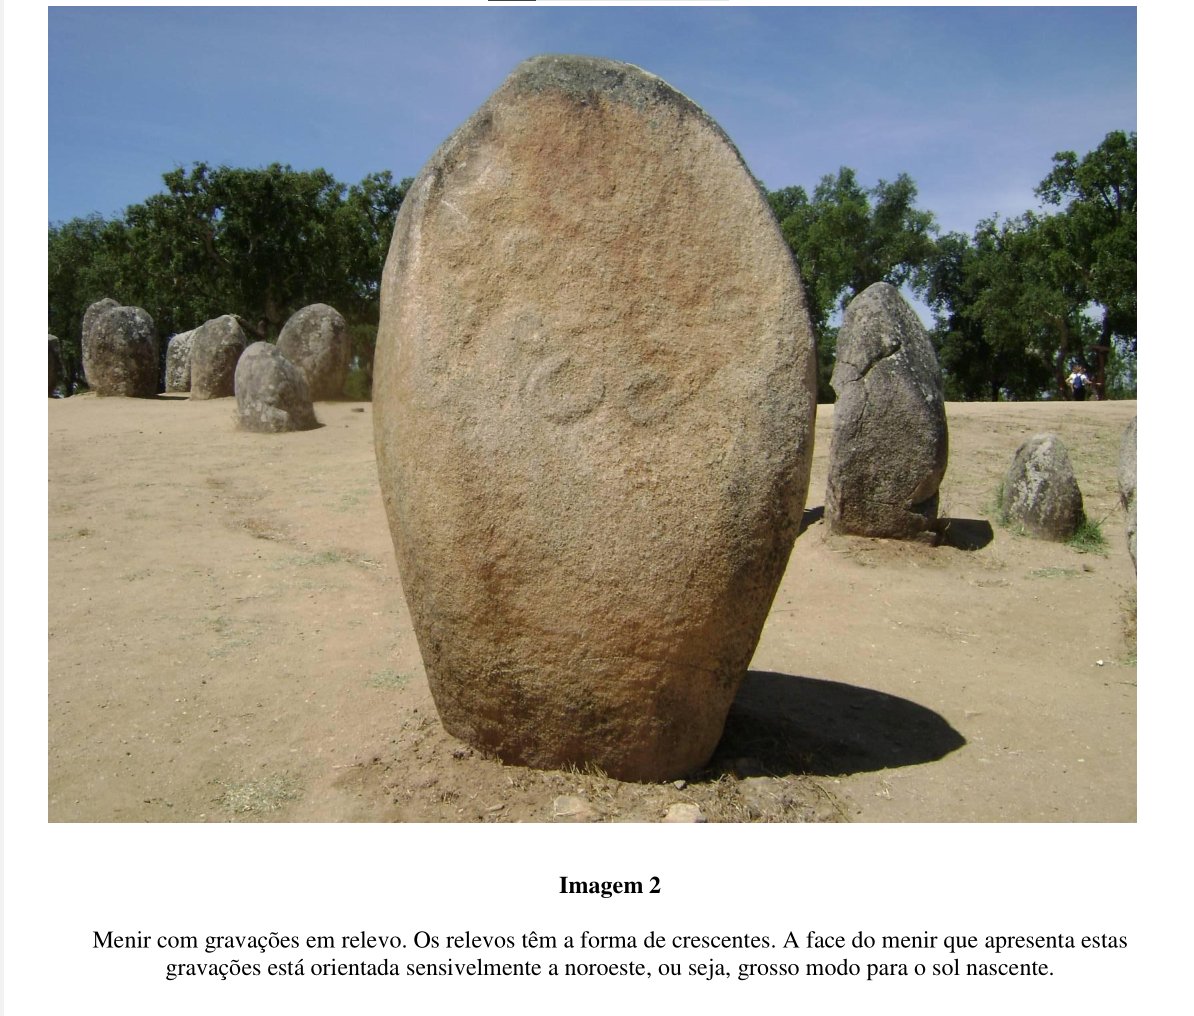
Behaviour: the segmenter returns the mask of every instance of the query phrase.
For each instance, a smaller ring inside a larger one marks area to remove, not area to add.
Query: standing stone
[[[85,332],[88,336],[89,365],[86,369],[88,384],[98,396],[153,397],[158,393],[158,339],[153,320],[147,312],[141,308],[117,305],[104,309],[85,324]]]
[[[1136,471],[1137,418],[1134,417],[1125,430],[1121,443],[1118,471],[1118,484],[1121,502],[1127,514],[1126,525],[1128,548],[1135,568],[1136,564],[1136,536],[1137,530],[1136,517],[1137,486]]]
[[[1001,509],[1004,523],[1018,526],[1034,537],[1061,542],[1071,538],[1084,519],[1083,500],[1072,469],[1066,447],[1057,435],[1050,433],[1033,435],[1018,449],[1004,481]]]
[[[341,314],[329,305],[318,303],[300,309],[288,319],[279,335],[277,343],[278,349],[293,363],[302,369],[307,378],[313,399],[320,400],[342,398],[348,371],[350,356],[350,338],[347,325]]]
[[[383,277],[374,392],[375,439],[382,490],[406,595],[437,708],[448,732],[514,763],[545,767],[593,764],[619,779],[664,780],[687,774],[709,760],[757,641],[797,531],[808,483],[815,409],[813,340],[799,277],[763,195],[724,133],[703,111],[660,79],[630,65],[583,57],[539,57],[526,62],[432,155],[402,204]]]
[[[196,330],[192,329],[175,335],[168,341],[165,374],[165,387],[167,392],[185,392],[191,389],[191,357],[193,340]]]
[[[61,357],[61,344],[59,338],[48,333],[48,389],[49,397],[53,397],[56,390],[64,379],[64,370]]]
[[[121,306],[114,298],[104,298],[88,306],[83,316],[81,332],[81,356],[84,378],[89,388],[95,388],[92,378],[92,353],[93,349],[92,330],[95,323],[102,314],[111,309]]]
[[[235,370],[235,392],[240,428],[251,431],[272,433],[312,429],[318,426],[314,412],[305,375],[272,344],[260,341],[249,346],[240,358]]]
[[[836,360],[831,382],[837,394],[825,511],[830,532],[901,539],[935,539],[940,485],[947,467],[948,439],[941,375],[933,347],[920,320],[894,286],[877,282],[853,299],[846,310],[838,337]]]
[[[236,364],[247,344],[244,332],[234,316],[225,315],[208,321],[195,330],[191,342],[190,398],[195,399],[208,399],[233,396]]]

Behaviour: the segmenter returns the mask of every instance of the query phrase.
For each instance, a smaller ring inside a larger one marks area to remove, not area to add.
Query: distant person
[[[1071,392],[1073,400],[1078,401],[1085,401],[1090,382],[1084,368],[1080,365],[1075,365],[1072,372],[1067,379]]]

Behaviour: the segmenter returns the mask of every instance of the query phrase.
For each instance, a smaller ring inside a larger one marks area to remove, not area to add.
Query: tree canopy
[[[811,193],[795,185],[767,193],[769,203],[801,271],[818,348],[818,398],[832,402],[831,377],[839,316],[852,298],[878,280],[911,289],[934,310],[933,334],[950,399],[1066,397],[1065,377],[1075,363],[1089,368],[1098,397],[1134,396],[1136,343],[1136,134],[1115,130],[1091,153],[1060,152],[1035,192],[1046,210],[978,222],[972,234],[938,232],[933,212],[917,207],[917,186],[905,172],[865,187],[849,166],[822,177]],[[379,308],[379,283],[396,216],[411,179],[395,183],[390,171],[373,173],[349,187],[322,169],[299,171],[280,163],[253,170],[198,163],[163,174],[164,189],[109,221],[96,215],[50,226],[49,235],[49,331],[60,338],[68,393],[81,378],[79,347],[83,312],[104,295],[149,311],[163,339],[221,314],[235,313],[256,338],[273,339],[292,312],[315,301],[334,304],[348,321],[360,370],[354,393],[366,397]]]
[[[1080,159],[1072,152],[1059,152],[1036,194],[1059,211],[1046,214],[1028,212],[1002,223],[984,219],[970,238],[956,232],[938,240],[936,255],[919,273],[918,287],[938,315],[935,333],[950,398],[1034,398],[1047,391],[1064,398],[1070,393],[1064,379],[1076,363],[1091,369],[1098,397],[1133,394],[1136,345],[1136,135],[1119,131],[1108,134],[1098,148]]]
[[[82,314],[90,303],[107,295],[148,310],[163,338],[225,313],[237,314],[255,338],[274,338],[292,312],[310,303],[323,302],[336,306],[358,333],[377,323],[379,279],[397,212],[410,180],[395,184],[389,171],[367,175],[360,183],[346,187],[324,170],[300,171],[276,163],[258,170],[195,163],[190,169],[177,168],[163,175],[165,190],[127,208],[121,219],[79,218],[49,229],[49,328],[63,340],[68,373],[77,378]]]
[[[892,183],[881,179],[874,187],[864,188],[851,168],[841,167],[835,175],[825,175],[816,186],[811,201],[802,187],[788,187],[769,194],[770,203],[802,274],[818,348],[818,401],[833,401],[829,378],[832,371],[836,332],[830,321],[849,301],[873,283],[883,281],[899,286],[911,279],[916,271],[934,255],[933,235],[936,228],[933,213],[914,207],[918,189],[908,175],[901,173]]]
[[[939,310],[934,336],[945,381],[947,398],[967,400],[1032,397],[1050,385],[1050,364],[1041,352],[1052,347],[1049,332],[1055,314],[1048,304],[1049,286],[1035,286],[1034,246],[1029,233],[1028,218],[1000,224],[993,219],[980,222],[972,238],[953,232],[940,238],[934,259],[920,273],[919,287],[929,304]]]

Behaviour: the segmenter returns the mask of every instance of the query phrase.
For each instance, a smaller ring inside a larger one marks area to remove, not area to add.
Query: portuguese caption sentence
[[[161,976],[167,981],[269,977],[336,978],[631,978],[665,980],[690,977],[706,980],[845,979],[873,982],[894,978],[1026,978],[1064,976],[1068,958],[1079,952],[1121,953],[1128,948],[1128,938],[1109,929],[1043,930],[1021,928],[943,932],[929,930],[800,928],[762,929],[629,929],[624,933],[595,932],[585,928],[484,930],[433,926],[408,929],[375,928],[304,933],[287,932],[205,934],[108,929],[92,930],[92,950],[153,953]],[[641,882],[584,882],[561,877],[560,892],[612,896],[660,892],[659,878]]]

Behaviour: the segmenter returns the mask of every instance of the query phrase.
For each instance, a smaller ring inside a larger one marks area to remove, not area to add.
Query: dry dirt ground
[[[241,433],[234,426],[232,401],[102,399],[85,395],[49,403],[49,818],[54,821],[244,822],[249,821],[660,821],[677,804],[696,805],[708,821],[1135,821],[1136,811],[1135,581],[1115,486],[1119,441],[1136,403],[949,404],[951,454],[941,507],[951,521],[948,545],[935,547],[829,536],[820,521],[833,410],[821,406],[806,522],[717,754],[707,770],[680,784],[624,784],[591,772],[543,772],[504,766],[448,736],[438,723],[405,606],[377,485],[369,404],[319,403],[320,430],[280,436]],[[1094,554],[1030,539],[991,523],[993,494],[1019,442],[1042,429],[1057,431],[1068,445],[1090,517],[1101,522],[1107,548]]]

